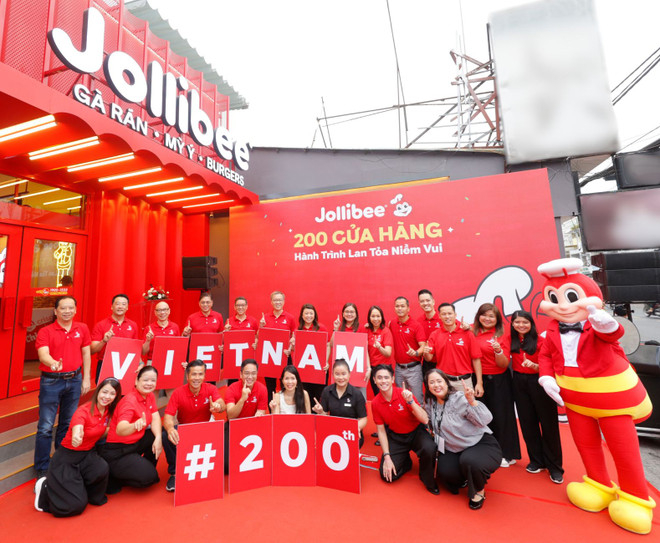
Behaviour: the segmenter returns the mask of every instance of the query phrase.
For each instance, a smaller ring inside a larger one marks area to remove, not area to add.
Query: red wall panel
[[[87,280],[90,286],[90,307],[88,313],[90,326],[108,315],[112,297],[118,293],[125,293],[131,298],[129,317],[141,324],[143,317],[142,293],[151,285],[162,287],[170,292],[172,310],[171,319],[181,326],[189,313],[196,309],[197,294],[183,291],[182,284],[181,259],[184,249],[184,238],[186,249],[201,255],[208,253],[208,221],[205,217],[193,219],[196,235],[186,239],[184,232],[184,223],[188,218],[177,211],[170,211],[160,206],[152,206],[143,201],[132,200],[120,194],[110,193],[97,193],[90,198],[90,257]]]

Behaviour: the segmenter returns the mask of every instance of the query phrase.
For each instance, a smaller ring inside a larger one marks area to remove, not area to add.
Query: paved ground
[[[660,342],[660,317],[650,317],[646,316],[643,304],[633,304],[631,307],[633,311],[633,322],[637,327],[640,333],[640,340],[643,342],[654,340]]]
[[[643,437],[640,438],[640,443],[646,476],[649,481],[656,489],[660,489],[660,436],[655,438]],[[640,338],[641,342],[646,342],[650,340],[660,341],[660,317],[647,317],[642,304],[632,304],[633,316],[633,322],[637,327],[640,333]],[[660,409],[656,399],[655,409]]]
[[[640,437],[640,447],[645,470],[645,474],[647,479],[656,489],[660,489],[660,438],[654,438]]]

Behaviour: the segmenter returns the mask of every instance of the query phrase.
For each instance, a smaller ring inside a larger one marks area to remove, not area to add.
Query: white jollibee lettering
[[[197,144],[207,147],[212,146],[221,158],[233,161],[238,169],[248,171],[251,145],[245,141],[234,139],[223,126],[214,128],[210,118],[202,109],[199,92],[193,89],[189,90],[189,83],[185,78],[164,72],[162,67],[156,60],[149,63],[146,76],[136,59],[124,52],[115,50],[104,58],[105,19],[98,9],[91,7],[83,12],[82,49],[78,50],[65,30],[58,28],[51,29],[47,35],[50,46],[59,59],[69,68],[77,72],[91,74],[103,68],[107,83],[116,95],[128,102],[140,104],[146,100],[145,106],[150,115],[161,119],[167,126],[175,126],[181,134],[189,134]],[[187,91],[187,96],[178,94]]]
[[[385,206],[380,205],[373,207],[368,206],[363,208],[358,207],[354,204],[344,204],[335,208],[334,210],[328,209],[328,210],[322,205],[319,217],[315,217],[315,221],[319,223],[326,222],[333,222],[343,220],[355,220],[365,218],[383,217],[385,213]]]

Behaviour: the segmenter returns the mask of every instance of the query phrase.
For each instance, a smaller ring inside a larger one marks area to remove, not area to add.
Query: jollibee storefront
[[[142,303],[142,294],[150,285],[166,287],[172,300],[172,319],[180,322],[195,304],[198,293],[183,290],[181,257],[209,254],[209,213],[258,202],[257,196],[245,188],[243,174],[249,167],[250,144],[235,140],[227,128],[231,99],[150,31],[148,24],[132,15],[121,2],[96,2],[88,0],[50,0],[35,2],[9,0],[0,4],[0,346],[0,399],[37,390],[39,373],[34,341],[39,328],[51,321],[56,296],[67,293],[78,299],[77,318],[91,325],[108,314],[112,295],[123,291],[131,298],[132,315],[139,323],[149,317],[149,305]]]

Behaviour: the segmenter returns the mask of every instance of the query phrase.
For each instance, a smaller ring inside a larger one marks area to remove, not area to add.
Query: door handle
[[[16,297],[7,297],[2,299],[2,309],[1,307],[2,315],[2,330],[8,330],[13,328],[14,320],[14,316],[16,304]]]
[[[23,301],[22,321],[21,323],[24,328],[29,328],[32,324],[33,297],[26,297]]]

